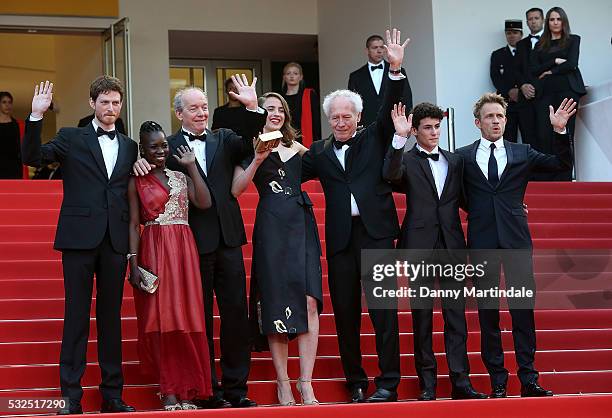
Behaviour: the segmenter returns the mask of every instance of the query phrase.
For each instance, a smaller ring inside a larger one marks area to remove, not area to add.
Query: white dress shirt
[[[516,51],[517,49],[516,47],[512,47],[512,46],[508,44],[507,46],[510,51],[513,57],[514,56],[516,55]]]
[[[385,70],[385,63],[386,62],[382,61],[378,64],[374,64],[368,61],[368,69],[377,94],[380,94],[381,84],[382,86],[382,81]],[[382,69],[378,69],[372,70],[372,66],[382,65]]]
[[[437,162],[430,158],[427,158],[432,172],[438,196],[441,197],[448,172],[448,162],[442,153],[441,154],[438,146],[436,146],[430,153],[424,149],[417,143],[416,146],[418,150],[424,152],[428,154],[439,154],[439,158]]]
[[[98,136],[98,141],[101,149],[107,173],[108,178],[110,179],[116,163],[119,149],[118,135],[117,132],[114,139],[112,139],[107,135]],[[98,127],[94,119],[92,123],[94,131],[97,131]],[[114,126],[109,130],[115,130]]]
[[[493,142],[492,142],[481,137],[476,154],[476,162],[486,178],[488,179],[488,165],[490,154],[490,147]],[[501,179],[502,174],[507,164],[507,156],[503,138],[501,138],[495,142],[494,156],[497,162],[498,172],[498,179]]]
[[[345,169],[345,163],[346,153],[350,147],[348,145],[344,145],[339,149],[332,145],[334,152],[340,163],[343,169]],[[352,193],[350,194],[351,210],[351,216],[361,216],[355,199]]]
[[[535,38],[530,38],[531,44],[531,49],[533,50],[535,46],[535,44],[540,40]],[[542,30],[535,34],[532,35],[536,36],[540,36],[540,39],[544,31],[544,29],[542,29]]]
[[[206,141],[196,140],[190,141],[188,136],[184,134],[185,132],[195,135],[197,135],[191,132],[182,126],[183,135],[188,144],[193,150],[197,161],[200,166],[207,176],[206,157]],[[211,132],[206,129],[202,135],[209,135]]]

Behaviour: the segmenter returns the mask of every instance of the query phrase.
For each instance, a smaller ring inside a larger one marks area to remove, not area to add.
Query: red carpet
[[[59,254],[51,248],[61,199],[61,183],[50,181],[0,181],[0,397],[33,397],[58,396],[59,377],[57,369],[63,310],[63,288]],[[550,399],[519,399],[472,401],[402,402],[384,405],[325,405],[318,408],[289,408],[270,407],[245,410],[206,411],[188,412],[197,415],[260,417],[310,416],[359,417],[383,416],[387,418],[412,416],[443,417],[516,417],[520,416],[557,417],[561,416],[608,417],[612,406],[612,309],[537,310],[538,344],[536,366],[541,372],[541,384],[561,395]],[[563,251],[554,251],[534,257],[540,296],[555,298],[578,291],[610,288],[612,274],[612,223],[612,183],[540,183],[530,185],[526,199],[535,247],[541,249],[591,249],[571,258]],[[326,307],[321,319],[321,335],[314,377],[316,394],[322,402],[343,402],[346,397],[326,279],[327,268],[324,264],[324,294]],[[140,373],[135,345],[136,329],[131,289],[126,285],[123,312],[125,399],[140,410],[158,409],[157,387]],[[410,312],[400,312],[402,382],[399,388],[400,399],[416,399],[419,384],[415,377]],[[254,353],[248,394],[261,405],[276,403],[274,373],[269,353]],[[479,355],[480,343],[477,314],[468,311],[468,345],[473,383],[478,390],[489,392],[489,379]],[[82,403],[86,412],[99,409],[99,371],[96,364],[95,323],[93,318],[88,357],[89,366],[84,377],[85,395]],[[444,356],[441,314],[436,312],[434,324],[434,341],[440,377],[438,397],[448,397],[450,388]],[[510,395],[518,395],[520,388],[516,375],[509,313],[502,312],[502,325],[507,367],[512,372],[508,388]],[[374,338],[371,324],[365,312],[362,316],[362,347],[365,369],[371,377],[377,371]],[[257,195],[252,187],[240,200],[248,236],[252,231]],[[317,218],[323,240],[324,198],[317,183],[309,183],[306,187],[315,203]],[[296,347],[293,343],[290,347],[289,374],[295,379],[300,371]],[[244,246],[246,269],[250,270],[251,246]],[[404,211],[404,197],[397,195],[396,200],[401,218]],[[161,417],[164,412],[146,412],[137,416]],[[218,332],[218,317],[214,325]]]

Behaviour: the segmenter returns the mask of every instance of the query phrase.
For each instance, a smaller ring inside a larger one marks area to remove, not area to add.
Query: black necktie
[[[490,154],[488,164],[488,180],[492,187],[496,187],[499,181],[497,160],[494,155],[494,153],[496,146],[493,142],[490,146]]]
[[[372,71],[376,71],[374,70],[378,69],[382,70],[384,68],[382,62],[381,64],[375,65],[370,67],[371,72]]]
[[[429,158],[433,160],[434,161],[438,161],[439,159],[439,153],[427,153],[424,151],[419,150],[419,156],[426,159]]]
[[[348,145],[350,147],[354,142],[355,137],[353,137],[345,141],[340,141],[335,139],[333,142],[334,147],[337,149],[341,149],[344,145]]]
[[[98,127],[96,131],[96,133],[98,137],[106,135],[112,140],[114,140],[116,135],[116,131],[115,130],[107,131],[104,130],[100,127]]]
[[[206,134],[204,133],[201,135],[196,135],[183,131],[183,135],[188,137],[188,138],[190,142],[196,140],[205,141],[206,139]]]

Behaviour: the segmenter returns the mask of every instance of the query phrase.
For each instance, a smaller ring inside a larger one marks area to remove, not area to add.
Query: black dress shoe
[[[68,400],[68,401],[65,406],[65,407],[58,410],[57,415],[83,414],[82,406],[81,405],[80,401],[72,400]]]
[[[456,400],[465,399],[485,399],[488,397],[486,394],[478,392],[470,385],[463,387],[453,387],[451,394],[451,398]]]
[[[434,389],[424,389],[420,394],[417,399],[417,400],[422,401],[431,401],[436,400],[436,396],[435,391]]]
[[[135,408],[124,403],[123,399],[112,399],[108,400],[103,400],[101,407],[100,412],[105,413],[116,413],[131,412],[135,412],[136,410]]]
[[[352,389],[350,402],[353,403],[360,403],[365,402],[365,397],[363,389],[360,387],[356,387]]]
[[[396,391],[390,391],[386,389],[382,388],[378,388],[371,396],[366,399],[366,402],[370,403],[383,402],[393,402],[397,401],[398,397]]]
[[[247,397],[241,397],[241,398],[229,401],[230,403],[233,408],[243,408],[256,407],[257,403]]]
[[[493,386],[491,394],[490,393],[490,398],[506,398],[507,394],[505,385],[497,385]]]
[[[544,397],[553,396],[553,392],[549,390],[546,390],[539,385],[536,380],[535,381],[522,386],[521,391],[521,397]]]
[[[231,403],[221,397],[214,396],[210,398],[203,400],[196,400],[195,404],[198,408],[205,409],[219,409],[230,408],[232,407]]]

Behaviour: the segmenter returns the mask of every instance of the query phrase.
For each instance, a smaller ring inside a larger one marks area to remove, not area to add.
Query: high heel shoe
[[[313,397],[312,399],[305,399],[303,395],[302,388],[302,384],[305,383],[311,383],[311,379],[305,379],[299,378],[296,384],[296,388],[300,395],[302,405],[319,405],[320,403],[317,399]]]
[[[277,397],[279,401],[279,405],[282,406],[293,406],[297,405],[293,397],[293,394],[291,394],[291,399],[288,401],[283,402],[281,399],[281,391],[280,386],[285,382],[290,382],[289,378],[285,379],[277,379]]]

